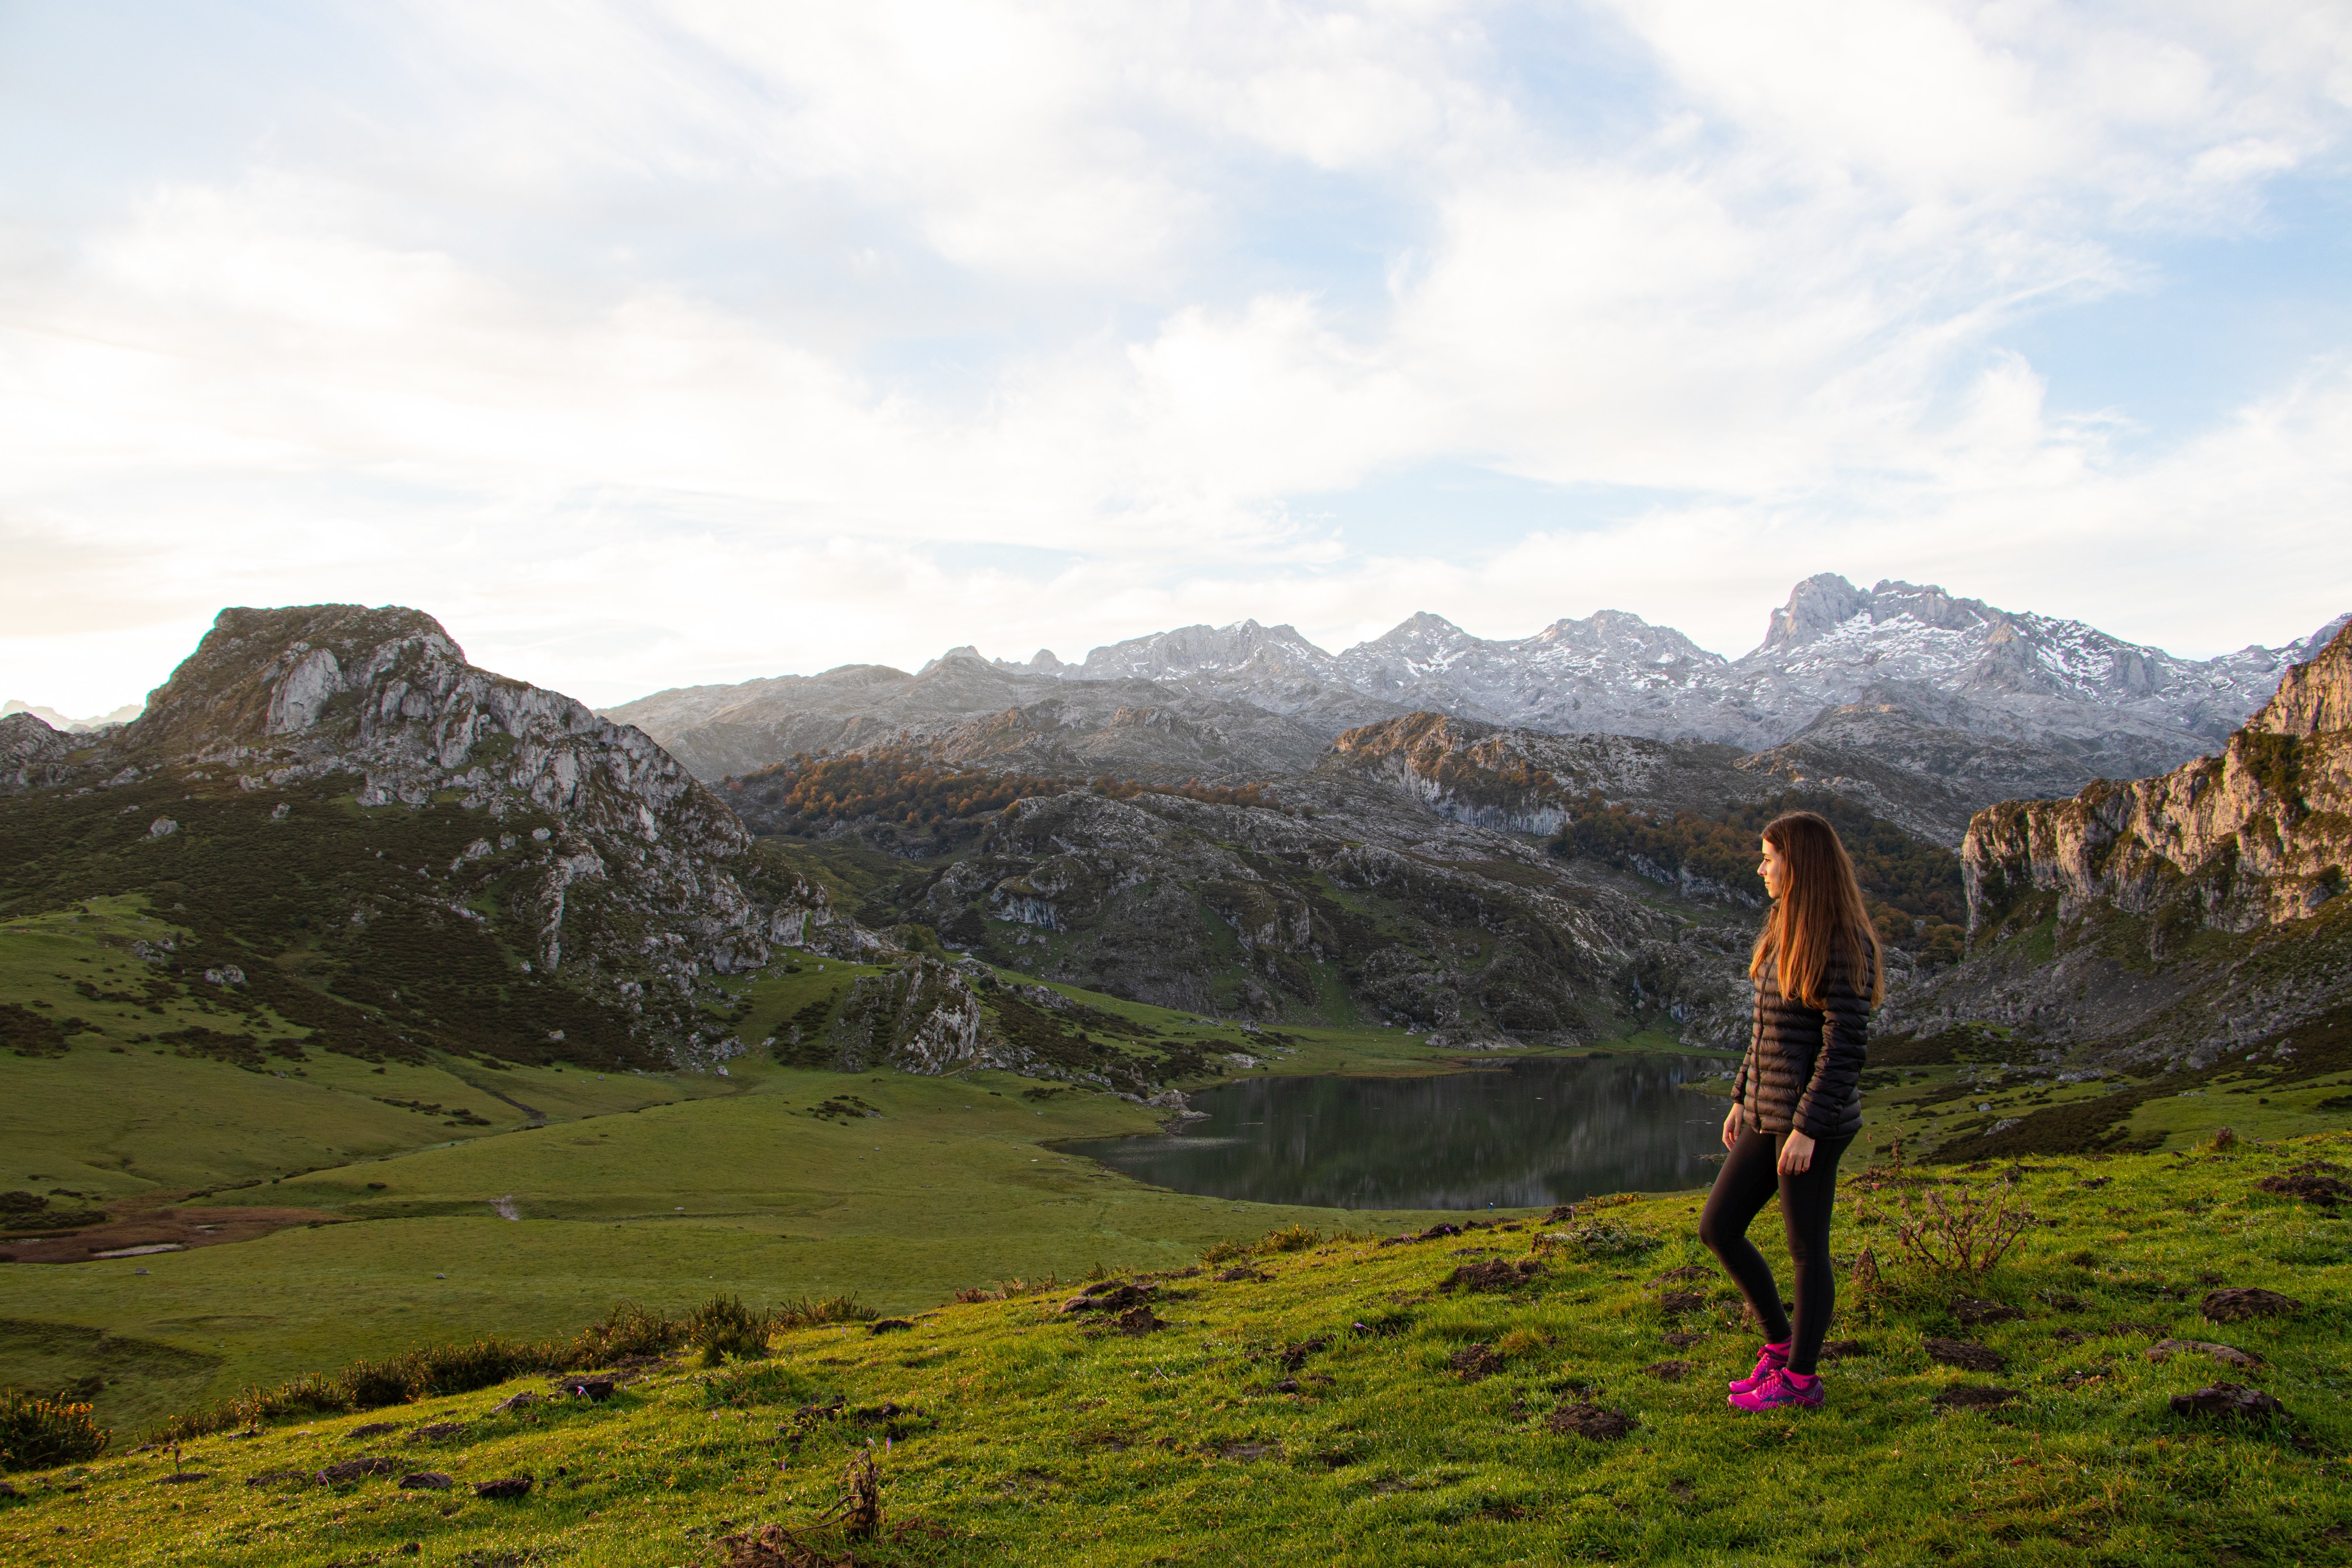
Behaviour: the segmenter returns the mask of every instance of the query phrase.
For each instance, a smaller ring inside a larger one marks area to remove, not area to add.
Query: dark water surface
[[[1718,1064],[1691,1058],[1628,1055],[1597,1058],[1518,1058],[1482,1070],[1429,1078],[1268,1077],[1250,1079],[1190,1095],[1194,1107],[1210,1116],[1174,1134],[1090,1141],[1061,1146],[1149,1183],[1185,1193],[1248,1201],[1355,1208],[1475,1208],[1549,1205],[1615,1191],[1680,1189],[1707,1184],[1717,1169],[1703,1157],[1720,1151],[1718,1130],[1728,1101],[1680,1086],[1706,1079]]]

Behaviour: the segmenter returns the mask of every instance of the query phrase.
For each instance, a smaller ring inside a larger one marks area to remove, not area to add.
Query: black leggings
[[[1852,1137],[1817,1142],[1809,1169],[1799,1174],[1781,1173],[1776,1166],[1780,1151],[1788,1135],[1745,1128],[1733,1144],[1706,1204],[1699,1224],[1699,1237],[1729,1273],[1765,1327],[1768,1342],[1793,1340],[1788,1363],[1792,1372],[1813,1374],[1834,1304],[1834,1268],[1829,1250],[1830,1227],[1836,1199],[1836,1165]],[[1776,1193],[1780,1196],[1787,1240],[1795,1268],[1795,1322],[1793,1333],[1769,1265],[1746,1237],[1749,1224]]]

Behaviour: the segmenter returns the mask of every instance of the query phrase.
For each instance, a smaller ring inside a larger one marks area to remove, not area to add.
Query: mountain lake
[[[1205,1117],[1170,1133],[1060,1144],[1146,1183],[1184,1193],[1242,1201],[1366,1209],[1531,1207],[1622,1191],[1673,1191],[1705,1185],[1713,1179],[1727,1100],[1690,1088],[1724,1070],[1722,1061],[1664,1054],[1504,1058],[1475,1070],[1429,1077],[1261,1076],[1187,1094]]]

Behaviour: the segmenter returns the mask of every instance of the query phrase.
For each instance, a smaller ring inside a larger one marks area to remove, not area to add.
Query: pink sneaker
[[[1759,1351],[1755,1368],[1748,1377],[1727,1384],[1728,1391],[1734,1394],[1748,1394],[1762,1386],[1770,1375],[1786,1366],[1790,1345],[1766,1343]]]
[[[1743,1411],[1759,1412],[1783,1408],[1818,1408],[1823,1402],[1823,1388],[1819,1377],[1801,1377],[1782,1368],[1772,1371],[1762,1383],[1748,1392],[1731,1394],[1727,1401],[1731,1407]]]

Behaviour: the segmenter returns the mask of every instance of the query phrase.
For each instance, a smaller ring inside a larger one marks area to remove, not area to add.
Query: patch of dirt
[[[2263,1177],[2255,1184],[2258,1189],[2277,1195],[2301,1199],[2331,1210],[2352,1194],[2352,1185],[2335,1176],[2305,1173]]]
[[[1305,1341],[1285,1346],[1278,1358],[1286,1370],[1295,1373],[1300,1369],[1308,1356],[1328,1350],[1328,1338],[1318,1334]]]
[[[1852,1340],[1840,1340],[1826,1342],[1822,1347],[1819,1359],[1823,1362],[1837,1362],[1869,1354],[1867,1347],[1863,1342]]]
[[[1115,1321],[1115,1327],[1119,1333],[1130,1336],[1139,1336],[1168,1328],[1169,1322],[1156,1316],[1148,1305],[1138,1305],[1118,1315]]]
[[[2284,1415],[2284,1408],[2275,1398],[2263,1391],[2233,1384],[2222,1383],[2210,1385],[2189,1394],[2173,1395],[2168,1403],[2175,1415],[2242,1419]]]
[[[752,1530],[719,1538],[713,1544],[722,1554],[726,1568],[854,1568],[855,1555],[845,1550],[838,1553],[821,1549],[803,1533],[772,1522]]]
[[[1664,1382],[1679,1383],[1694,1370],[1694,1363],[1686,1360],[1670,1359],[1653,1363],[1643,1369],[1645,1374]]]
[[[2166,1338],[2142,1352],[2149,1362],[2159,1363],[2168,1361],[2174,1354],[2185,1352],[2203,1354],[2228,1365],[2247,1370],[2260,1369],[2264,1363],[2259,1356],[2229,1345],[2205,1342],[2190,1342]]]
[[[1148,1303],[1153,1299],[1154,1291],[1150,1287],[1140,1287],[1124,1280],[1109,1279],[1089,1286],[1084,1292],[1063,1302],[1057,1310],[1058,1315],[1072,1315],[1091,1312],[1119,1312]]]
[[[1223,1445],[1216,1450],[1221,1458],[1246,1462],[1267,1458],[1281,1458],[1283,1451],[1280,1442],[1231,1442]]]
[[[1717,1271],[1706,1266],[1687,1265],[1667,1270],[1650,1282],[1654,1286],[1713,1278]]]
[[[1694,1290],[1666,1292],[1660,1297],[1658,1306],[1661,1312],[1668,1316],[1676,1316],[1702,1310],[1707,1301],[1704,1292]]]
[[[362,1441],[401,1430],[404,1424],[398,1422],[373,1422],[364,1424],[352,1429],[344,1435],[344,1441]]]
[[[2006,1405],[2023,1396],[2018,1390],[1979,1385],[1953,1385],[1937,1394],[1929,1403],[1938,1410],[1971,1409],[1986,1409]]]
[[[446,1422],[431,1424],[418,1428],[404,1440],[411,1443],[445,1441],[464,1436],[468,1428],[462,1423]]]
[[[182,1250],[252,1240],[292,1227],[343,1223],[341,1216],[317,1210],[296,1208],[207,1208],[131,1206],[145,1200],[128,1200],[105,1223],[56,1234],[9,1238],[5,1249],[16,1262],[62,1264],[88,1262],[100,1255],[137,1247]]]
[[[1442,1291],[1450,1291],[1459,1288],[1466,1292],[1507,1290],[1518,1287],[1539,1271],[1540,1265],[1529,1259],[1515,1265],[1503,1258],[1495,1258],[1486,1262],[1458,1266],[1435,1287]]]
[[[1923,1348],[1931,1359],[1938,1363],[1969,1371],[1984,1372],[1999,1372],[2007,1370],[2007,1358],[1989,1347],[1971,1342],[1930,1337],[1923,1340]]]
[[[1219,1282],[1232,1283],[1238,1282],[1259,1282],[1270,1279],[1275,1276],[1247,1266],[1238,1266],[1220,1272],[1213,1278]]]
[[[1633,1419],[1625,1413],[1589,1403],[1559,1407],[1545,1419],[1548,1429],[1557,1435],[1571,1435],[1600,1441],[1618,1440],[1629,1435],[1633,1427]]]
[[[425,1490],[450,1490],[455,1485],[453,1479],[446,1474],[436,1472],[415,1472],[402,1476],[397,1484],[401,1489]]]
[[[1448,1360],[1459,1379],[1465,1383],[1475,1383],[1505,1371],[1504,1360],[1493,1352],[1489,1344],[1475,1342],[1449,1354]]]
[[[2294,1315],[2303,1310],[2303,1303],[2273,1291],[2258,1288],[2227,1288],[2210,1291],[2202,1300],[2200,1310],[2207,1320],[2217,1322],[2236,1322],[2261,1317]]]
[[[1702,1332],[1671,1331],[1662,1335],[1664,1342],[1671,1348],[1685,1349],[1702,1342],[1706,1336]]]
[[[2021,1310],[2007,1304],[1988,1300],[1962,1297],[1956,1297],[1949,1303],[1949,1310],[1954,1318],[1965,1325],[1971,1327],[2009,1321],[2022,1321],[2026,1315]]]
[[[298,1468],[287,1468],[261,1472],[248,1478],[246,1484],[248,1488],[261,1488],[276,1486],[294,1487],[312,1484],[315,1479],[311,1471]]]
[[[363,1457],[327,1466],[315,1472],[314,1479],[323,1485],[337,1484],[375,1475],[396,1475],[402,1473],[404,1468],[394,1459],[379,1457]]]
[[[532,1488],[532,1479],[528,1477],[510,1477],[478,1483],[474,1489],[477,1497],[495,1500],[524,1497]]]

